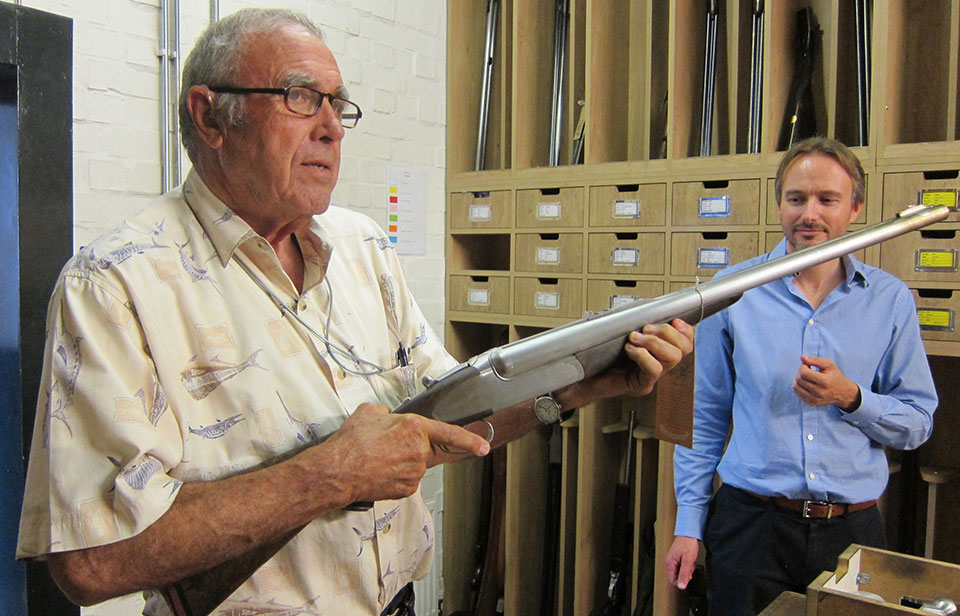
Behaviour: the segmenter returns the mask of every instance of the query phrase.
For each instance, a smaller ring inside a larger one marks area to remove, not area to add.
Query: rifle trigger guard
[[[482,422],[485,423],[488,428],[488,434],[484,438],[488,443],[492,443],[495,433],[494,427],[489,421],[485,419],[481,419]]]

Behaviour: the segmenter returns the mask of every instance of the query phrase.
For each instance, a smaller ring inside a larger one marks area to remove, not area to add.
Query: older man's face
[[[281,95],[249,93],[246,97],[247,120],[241,127],[225,127],[217,165],[229,195],[228,204],[256,227],[258,219],[274,225],[296,224],[326,210],[338,178],[341,142],[345,130],[327,100],[315,116],[307,117],[288,110]],[[243,57],[241,74],[234,86],[260,88],[284,88],[294,76],[298,85],[306,85],[322,92],[337,92],[343,83],[335,58],[326,45],[301,26],[287,26],[270,33],[250,35]]]

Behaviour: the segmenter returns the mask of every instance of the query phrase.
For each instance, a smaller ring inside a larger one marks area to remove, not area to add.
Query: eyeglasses
[[[358,105],[335,94],[322,92],[303,86],[289,86],[285,88],[247,88],[224,86],[216,86],[207,88],[216,93],[245,94],[260,93],[282,95],[287,108],[294,113],[305,116],[313,116],[318,112],[325,98],[329,101],[332,108],[337,115],[344,128],[354,128],[362,117],[362,113]]]

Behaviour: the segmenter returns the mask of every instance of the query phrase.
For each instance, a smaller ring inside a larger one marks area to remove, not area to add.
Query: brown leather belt
[[[805,518],[827,519],[853,513],[867,509],[878,503],[876,499],[859,503],[844,503],[791,499],[785,497],[761,495],[743,489],[745,493],[765,502],[771,502],[781,508],[798,513]]]

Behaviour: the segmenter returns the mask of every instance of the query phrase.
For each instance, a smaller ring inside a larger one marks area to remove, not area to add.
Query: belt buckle
[[[803,502],[802,513],[802,518],[811,518],[809,508],[812,506],[823,506],[827,507],[827,513],[826,520],[832,517],[834,503],[823,501],[812,501],[806,500]]]

